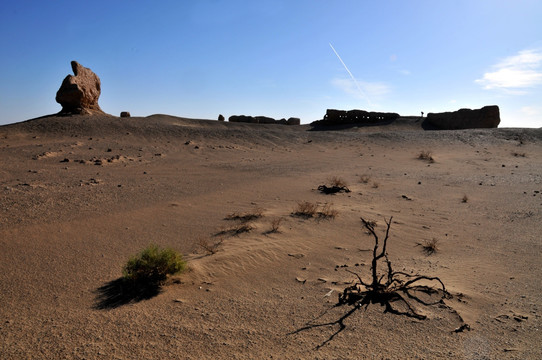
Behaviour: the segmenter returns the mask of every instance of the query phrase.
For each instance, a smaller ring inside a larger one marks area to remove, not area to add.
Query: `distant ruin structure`
[[[56,94],[56,101],[63,107],[59,114],[91,114],[98,113],[103,114],[98,102],[101,91],[101,83],[99,77],[88,68],[84,67],[76,61],[72,61],[71,65],[74,75],[67,75]]]
[[[500,123],[500,113],[498,105],[483,106],[481,109],[462,109],[453,112],[433,113],[428,113],[423,125],[425,129],[446,130],[471,129],[486,128],[497,128]]]
[[[255,116],[237,115],[233,115],[229,117],[228,121],[231,122],[253,123],[256,124],[271,124],[294,125],[300,125],[300,118],[291,117],[288,119],[284,119],[276,120],[272,118],[263,116]]]
[[[314,125],[322,125],[326,126],[337,125],[351,125],[355,124],[364,125],[372,125],[392,122],[401,116],[397,113],[381,112],[370,112],[362,110],[345,110],[327,109],[326,113],[323,119],[311,123]]]

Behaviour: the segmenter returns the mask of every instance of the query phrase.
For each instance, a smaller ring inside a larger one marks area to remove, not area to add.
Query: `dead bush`
[[[198,246],[202,248],[208,255],[212,255],[216,253],[218,250],[219,246],[223,243],[224,239],[220,239],[220,240],[214,243],[211,243],[209,239],[202,237],[197,239],[197,242]]]
[[[331,204],[325,203],[327,204],[324,204],[321,210],[321,211],[318,212],[318,216],[319,218],[328,219],[334,219],[338,214],[338,210],[332,208],[332,204]]]
[[[368,184],[371,178],[370,176],[366,175],[361,175],[359,179],[359,182],[364,184]]]
[[[430,239],[432,240],[426,240],[422,243],[417,243],[417,246],[421,246],[424,252],[428,255],[430,255],[438,251],[438,245],[437,247],[438,239],[434,238]]]
[[[320,323],[311,322],[291,333],[298,333],[315,328],[339,326],[326,341],[316,347],[318,349],[329,343],[346,328],[345,321],[359,309],[366,308],[371,304],[379,304],[385,307],[385,312],[411,317],[422,320],[427,319],[425,315],[418,313],[412,303],[416,303],[425,306],[437,305],[441,308],[448,308],[457,315],[463,324],[455,332],[470,328],[456,312],[444,303],[444,298],[451,298],[442,281],[437,277],[410,274],[402,271],[394,271],[388,256],[386,248],[392,221],[391,216],[389,221],[385,221],[386,225],[385,236],[382,243],[375,231],[373,223],[361,218],[364,227],[374,238],[373,258],[371,268],[371,280],[367,281],[355,272],[345,269],[349,273],[354,274],[357,278],[352,285],[347,287],[339,296],[338,302],[334,307],[348,305],[353,307],[335,321]],[[385,270],[379,270],[378,265],[380,260],[384,260]]]
[[[386,226],[385,235],[381,246],[379,237],[376,233],[373,225],[361,217],[364,228],[374,237],[373,257],[371,267],[371,281],[367,282],[358,274],[349,270],[345,270],[357,276],[358,281],[344,289],[343,293],[339,295],[339,304],[346,304],[358,307],[367,306],[372,303],[377,303],[385,306],[385,310],[392,313],[422,319],[426,318],[424,314],[419,314],[408,300],[412,300],[425,305],[435,305],[449,295],[443,283],[439,278],[422,275],[415,275],[400,271],[394,271],[386,249],[392,222],[392,217],[386,222]],[[384,261],[386,270],[381,272],[378,268],[380,259]],[[436,300],[422,299],[423,294],[430,298],[434,295],[438,295]],[[405,308],[401,310],[392,305],[399,302]],[[439,288],[435,288],[425,284],[435,282]]]
[[[319,211],[319,205],[315,203],[305,201],[299,203],[292,213],[293,216],[303,217],[307,218],[311,218],[316,217],[322,219],[334,219],[338,214],[338,210],[334,209],[331,204],[325,203]]]
[[[281,217],[277,217],[279,218],[274,218],[271,222],[271,228],[269,232],[270,233],[279,233],[280,231],[280,226],[284,219]]]
[[[318,205],[316,203],[312,203],[307,201],[302,201],[304,202],[298,202],[298,203],[292,214],[296,216],[310,218],[315,216],[317,212]]]
[[[334,176],[328,179],[328,183],[333,187],[337,187],[341,188],[342,187],[347,188],[348,186],[348,185],[344,179],[336,176]]]
[[[435,162],[435,161],[432,155],[432,152],[427,150],[422,150],[418,156],[418,159],[427,161],[431,163]]]

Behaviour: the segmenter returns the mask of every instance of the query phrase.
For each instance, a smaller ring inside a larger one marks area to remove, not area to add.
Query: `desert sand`
[[[504,359],[541,359],[542,296],[541,242],[542,219],[542,129],[496,129],[424,132],[412,118],[389,125],[312,132],[309,125],[293,126],[232,123],[157,115],[145,117],[80,116],[41,118],[0,127],[0,359]],[[426,306],[413,301],[416,311],[428,317],[424,320],[388,312],[379,303],[356,309],[339,325],[338,320],[354,308],[348,305],[336,306],[339,294],[357,278],[350,270],[369,280],[373,238],[363,229],[360,217],[375,221],[378,235],[385,230],[385,220],[393,216],[387,252],[395,270],[440,277],[450,295],[442,304]],[[188,262],[189,270],[170,279],[155,296],[126,296],[116,285],[127,259],[150,243],[177,249]],[[302,200],[329,206],[338,212],[336,218],[304,218],[291,215]],[[252,230],[236,234],[230,231],[237,222],[225,219],[229,214],[262,212],[262,217],[251,221]],[[344,180],[351,192],[325,196],[316,189],[334,176]],[[437,239],[438,251],[429,254],[418,244]],[[218,248],[213,255],[198,245],[203,241]],[[421,151],[430,151],[434,161],[417,159]],[[270,231],[274,220],[282,218],[278,231]]]

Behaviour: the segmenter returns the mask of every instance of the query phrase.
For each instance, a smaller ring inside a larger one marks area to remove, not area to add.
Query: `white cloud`
[[[501,112],[501,123],[498,127],[510,127],[533,128],[542,128],[542,106],[538,105],[532,105],[530,106],[525,106],[518,108],[503,108]]]
[[[521,51],[516,55],[506,58],[492,67],[494,71],[486,72],[483,76],[483,78],[475,80],[475,82],[481,84],[484,88],[489,90],[493,89],[502,90],[508,93],[515,94],[525,94],[527,88],[531,88],[536,86],[542,84],[542,51],[538,49],[527,50]]]
[[[376,82],[366,82],[357,80],[342,78],[336,78],[332,80],[332,84],[346,93],[356,98],[367,101],[368,103],[372,105],[372,101],[380,99],[384,95],[390,92],[390,87],[384,83]]]

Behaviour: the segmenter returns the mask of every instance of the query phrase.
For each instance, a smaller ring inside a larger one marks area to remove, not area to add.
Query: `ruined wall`
[[[254,116],[238,115],[233,115],[229,117],[228,121],[231,122],[256,123],[254,124],[272,124],[295,125],[300,125],[300,119],[292,117],[288,119],[284,119],[276,120],[272,118],[263,116],[258,116],[252,117]]]
[[[331,109],[327,109],[326,113],[323,119],[312,123],[314,125],[344,125],[353,124],[368,125],[391,122],[397,119],[400,115],[396,113],[372,112],[361,110],[348,110],[350,111]]]
[[[453,112],[433,113],[429,113],[423,124],[424,128],[443,130],[469,129],[480,128],[497,128],[500,122],[500,114],[499,107],[495,105],[487,106],[480,109],[462,109]]]

